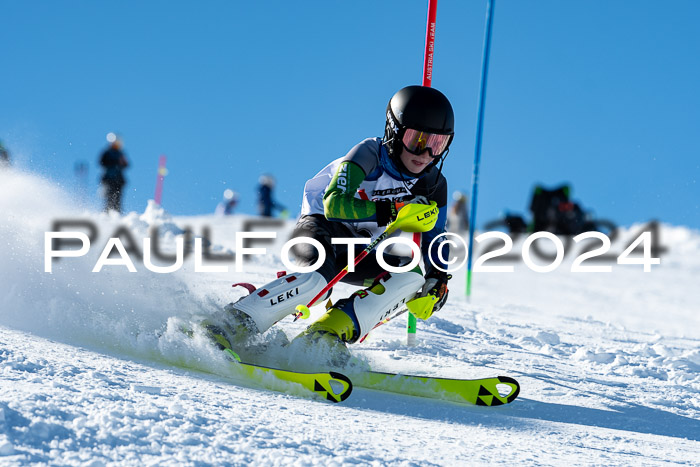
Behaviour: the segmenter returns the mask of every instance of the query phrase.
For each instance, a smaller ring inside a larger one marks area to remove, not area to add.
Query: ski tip
[[[516,399],[519,394],[520,390],[520,386],[518,382],[514,379],[510,377],[504,376],[498,376],[499,383],[505,384],[511,387],[511,391],[505,398],[507,403],[509,403]]]
[[[334,390],[333,394],[329,393],[327,398],[333,402],[340,402],[344,401],[349,397],[352,392],[353,386],[351,380],[346,376],[340,373],[335,372],[331,371],[329,374],[331,378],[329,381],[329,386]],[[334,386],[338,387],[338,394],[335,393],[335,388]]]
[[[241,363],[242,362],[240,356],[230,348],[227,348],[223,350],[228,356],[239,363]]]

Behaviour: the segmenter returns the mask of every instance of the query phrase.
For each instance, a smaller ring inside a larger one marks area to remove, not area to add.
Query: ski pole
[[[380,326],[385,324],[408,311],[415,321],[416,316],[424,316],[425,311],[430,311],[430,315],[421,319],[426,319],[433,314],[434,307],[438,300],[436,296],[429,295],[422,297],[415,297],[405,302],[405,307],[393,315],[384,319],[377,324],[358,341],[361,343],[368,337],[369,333]],[[452,276],[448,274],[448,280],[452,278]]]
[[[469,232],[469,241],[467,255],[466,295],[469,299],[471,295],[472,263],[473,253],[473,244],[476,216],[477,199],[479,178],[479,167],[480,165],[485,102],[490,50],[492,25],[493,23],[493,13],[495,6],[495,0],[487,0],[486,22],[483,51],[479,101],[475,148],[475,152],[474,169],[472,181],[472,193]]]
[[[378,323],[366,334],[359,340],[359,343],[361,343],[369,336],[369,332],[373,332],[372,331],[394,319],[408,311],[406,308],[405,308],[400,311],[394,315],[387,318],[386,318]],[[413,316],[414,321],[416,319],[414,315],[410,313],[408,315]]]
[[[432,230],[437,220],[437,205],[435,201],[431,201],[430,205],[416,204],[407,204],[398,213],[397,218],[388,225],[383,233],[379,236],[359,254],[354,258],[354,266],[356,266],[380,243],[387,238],[397,230],[401,229],[407,232],[419,232]],[[310,313],[309,308],[324,296],[328,291],[348,274],[349,270],[349,264],[335,276],[307,305],[300,304],[296,308],[295,321],[300,318],[308,318]]]
[[[335,276],[307,305],[299,305],[295,308],[299,311],[295,315],[295,321],[299,318],[308,318],[310,312],[309,308],[315,304],[319,300],[334,286],[348,274],[349,270],[349,264]],[[363,250],[354,260],[354,267],[371,252],[380,242],[384,240],[395,231],[394,223],[391,223],[383,233],[374,241]]]

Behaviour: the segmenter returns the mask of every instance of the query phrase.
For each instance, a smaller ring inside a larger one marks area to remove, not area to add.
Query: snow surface
[[[490,408],[459,405],[356,388],[348,400],[340,404],[259,389],[238,380],[229,363],[203,339],[188,339],[176,330],[179,325],[209,316],[246,292],[230,285],[241,280],[262,285],[283,268],[278,251],[293,225],[285,222],[267,253],[245,263],[245,273],[236,273],[233,260],[204,263],[208,266],[228,266],[229,273],[195,273],[192,255],[180,271],[167,274],[150,273],[134,256],[135,274],[123,266],[105,266],[101,272],[91,272],[108,238],[123,226],[139,247],[152,226],[159,226],[161,248],[171,253],[187,226],[196,238],[209,226],[213,253],[221,256],[235,250],[235,234],[256,218],[172,217],[152,204],[142,213],[114,216],[82,210],[63,189],[31,174],[0,171],[0,388],[0,464],[104,465],[117,464],[159,464],[236,465],[249,464],[342,465],[346,464],[455,465],[496,463],[628,465],[697,464],[700,457],[700,232],[667,225],[661,227],[662,263],[645,274],[640,266],[612,264],[612,273],[570,273],[571,254],[555,272],[539,274],[517,262],[515,272],[475,274],[471,304],[463,297],[464,269],[454,275],[449,303],[432,319],[418,325],[418,346],[406,347],[403,318],[391,322],[351,349],[358,358],[378,370],[470,378],[504,375],[518,378],[523,390],[511,405]],[[44,236],[56,219],[90,220],[99,232],[87,257],[53,260],[53,274],[44,272]],[[286,319],[259,339],[272,347],[302,331],[308,323]],[[641,226],[630,226],[621,237],[633,239]],[[333,292],[336,299],[354,288],[342,284]],[[612,248],[620,254],[622,242]],[[314,308],[312,319],[323,312]]]

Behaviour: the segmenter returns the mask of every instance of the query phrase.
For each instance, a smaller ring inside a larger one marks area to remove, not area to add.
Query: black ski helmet
[[[383,142],[386,147],[390,157],[401,171],[407,172],[398,156],[401,152],[403,136],[407,128],[438,134],[454,135],[454,113],[451,105],[446,96],[436,89],[417,85],[412,85],[399,90],[390,100],[387,106],[385,132]],[[433,165],[447,154],[447,149],[441,156],[434,161]]]

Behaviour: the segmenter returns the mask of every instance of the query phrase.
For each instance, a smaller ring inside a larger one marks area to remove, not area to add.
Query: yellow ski
[[[519,383],[510,377],[500,376],[492,378],[475,379],[469,380],[407,375],[370,371],[352,375],[355,386],[360,387],[402,394],[484,406],[498,406],[512,402],[518,396],[520,389]]]
[[[289,383],[300,385],[308,391],[334,403],[346,400],[351,394],[353,385],[349,378],[342,374],[333,371],[320,373],[304,373],[285,370],[241,362],[237,354],[230,349],[223,350],[235,361],[236,368],[249,380],[256,385],[264,388],[282,392],[289,392]]]

